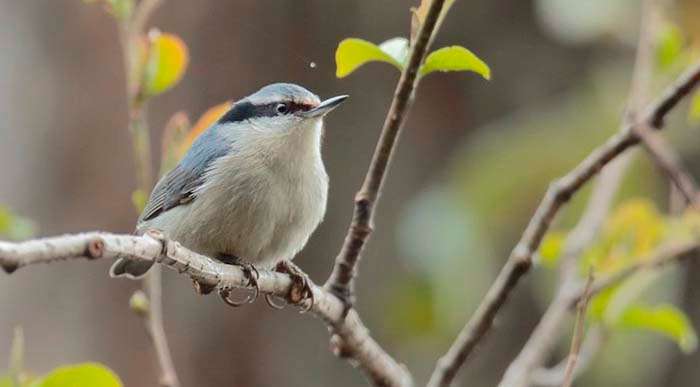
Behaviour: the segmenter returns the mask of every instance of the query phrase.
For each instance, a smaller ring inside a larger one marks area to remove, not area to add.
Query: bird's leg
[[[303,310],[308,311],[312,309],[315,301],[312,290],[310,286],[310,280],[307,274],[292,262],[287,260],[283,260],[277,264],[275,269],[277,272],[289,274],[293,282],[293,283],[288,296],[289,301],[296,304],[307,298],[309,299],[309,303]]]
[[[248,281],[248,285],[253,287],[254,292],[253,296],[248,296],[244,301],[236,301],[230,298],[230,289],[222,289],[219,293],[223,301],[227,304],[234,307],[238,307],[246,303],[251,303],[255,301],[259,294],[259,287],[258,283],[259,273],[257,269],[251,264],[242,260],[238,257],[225,254],[220,254],[215,258],[224,263],[239,266],[243,272]]]

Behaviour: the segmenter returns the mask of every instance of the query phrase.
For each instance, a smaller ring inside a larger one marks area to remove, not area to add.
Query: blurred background
[[[376,229],[360,267],[357,308],[376,339],[423,382],[477,305],[521,233],[551,179],[563,174],[618,128],[629,87],[640,14],[638,2],[626,0],[534,0],[520,1],[458,0],[435,41],[435,48],[458,43],[472,50],[490,65],[493,79],[488,82],[473,73],[434,74],[422,81],[378,209]],[[115,23],[100,5],[87,5],[79,0],[0,0],[0,203],[33,223],[37,237],[92,230],[131,233],[137,217],[130,199],[135,186],[121,53]],[[246,95],[273,81],[299,82],[321,96],[349,93],[352,99],[328,119],[323,156],[332,182],[327,217],[296,261],[317,282],[325,281],[344,236],[352,211],[352,199],[363,178],[399,75],[390,65],[370,64],[342,80],[335,77],[334,49],[343,38],[358,37],[377,42],[409,33],[411,1],[168,0],[154,15],[150,24],[180,36],[190,48],[190,65],[180,84],[150,103],[149,120],[153,137],[154,164],[159,160],[159,138],[168,119],[177,111],[186,111],[193,120],[213,105]],[[197,296],[188,282],[172,271],[164,271],[165,323],[175,363],[183,386],[365,386],[364,375],[328,352],[328,335],[322,323],[291,308],[271,311],[263,301],[235,310],[224,306],[217,297]],[[9,276],[0,275],[0,365],[6,361],[14,326],[22,325],[26,339],[26,367],[39,375],[61,364],[98,361],[111,367],[128,386],[153,386],[158,381],[142,321],[129,310],[128,299],[140,283],[107,278],[108,262],[74,262],[32,267]],[[700,377],[698,352],[683,354],[673,342],[649,332],[625,330],[613,334],[581,382],[585,386],[688,386]],[[494,386],[533,328],[551,297],[556,271],[538,265],[524,280],[498,319],[494,330],[459,377],[458,385]],[[685,311],[695,326],[700,323],[700,266],[692,265],[662,278],[654,288]],[[668,186],[641,152],[627,172],[618,202],[637,195],[653,199],[661,213],[668,208]],[[680,151],[690,170],[700,174],[699,126],[688,120],[686,107],[674,112],[667,135]],[[700,4],[695,0],[665,1],[664,16],[676,27],[684,49],[698,42]],[[555,228],[565,230],[573,224],[585,202],[586,190],[560,216]],[[672,64],[656,72],[654,94],[683,68]],[[566,354],[571,330],[568,326],[552,364]]]

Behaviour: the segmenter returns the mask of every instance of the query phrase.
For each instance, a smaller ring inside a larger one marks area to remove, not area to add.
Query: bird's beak
[[[319,105],[312,109],[304,112],[299,115],[305,118],[309,118],[320,117],[325,115],[334,109],[345,101],[348,97],[348,95],[342,95],[323,100]]]

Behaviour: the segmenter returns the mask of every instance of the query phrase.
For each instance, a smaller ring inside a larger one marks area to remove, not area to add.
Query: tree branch
[[[124,235],[95,232],[26,241],[18,243],[0,242],[0,266],[9,273],[29,265],[77,259],[111,259],[122,258],[152,260],[190,277],[195,283],[197,288],[207,293],[215,290],[224,292],[234,288],[250,288],[248,278],[238,266],[224,264],[186,249],[176,242],[167,239],[159,232],[152,230],[141,236]],[[258,282],[260,291],[284,298],[290,303],[304,307],[310,307],[311,312],[325,322],[337,338],[332,341],[334,354],[354,360],[376,386],[412,386],[411,376],[404,367],[387,354],[371,336],[356,312],[351,309],[345,318],[345,305],[335,296],[321,287],[310,284],[314,302],[310,305],[310,300],[298,298],[299,290],[288,274],[260,270]]]
[[[659,133],[652,131],[647,125],[636,125],[634,128],[635,133],[641,141],[642,145],[655,163],[668,177],[682,195],[688,204],[693,204],[700,201],[698,186],[691,174],[684,168],[677,153]]]
[[[154,11],[162,4],[165,0],[141,0],[135,8],[133,15],[125,18],[119,22],[120,41],[124,60],[126,83],[126,92],[129,118],[128,125],[132,140],[132,151],[134,155],[138,191],[144,196],[150,191],[153,181],[150,134],[146,115],[147,111],[147,104],[142,95],[142,88],[143,70],[140,62],[139,41],[144,35],[147,22]],[[161,267],[154,267],[143,280],[143,287],[147,294],[149,310],[144,313],[143,317],[149,337],[153,345],[160,372],[159,382],[162,386],[171,387],[179,387],[180,385],[169,348],[163,323]]]
[[[591,295],[590,292],[593,279],[592,273],[590,273],[584,289],[584,293],[577,305],[577,315],[574,328],[574,333],[572,339],[571,346],[564,373],[564,382],[562,383],[562,387],[569,387],[572,385],[574,377],[574,373],[580,352],[584,333],[584,327],[586,312]]]
[[[420,66],[423,62],[435,32],[445,0],[433,0],[428,10],[423,24],[411,49],[407,64],[402,73],[396,88],[391,106],[387,115],[370,165],[361,189],[356,193],[353,217],[341,250],[335,261],[334,268],[325,285],[329,289],[334,293],[346,297],[345,301],[352,304],[354,291],[354,278],[357,271],[356,267],[368,239],[373,229],[374,221],[374,209],[381,195],[381,191],[398,137],[412,103],[415,90],[419,80],[418,73]]]
[[[621,270],[613,274],[595,280],[591,286],[590,293],[593,296],[604,290],[621,282],[639,271],[653,269],[659,269],[669,264],[688,258],[696,257],[700,251],[700,238],[695,240],[679,242],[667,244],[658,248],[648,256],[640,259],[636,263]],[[570,301],[570,306],[574,305],[583,297],[584,293],[582,289],[579,289]]]
[[[504,386],[528,386],[532,380],[531,374],[541,367],[547,355],[558,342],[560,328],[568,314],[568,299],[581,282],[578,276],[579,258],[588,245],[592,242],[598,233],[610,209],[624,173],[631,159],[631,154],[627,153],[618,158],[603,169],[597,181],[586,208],[578,223],[566,238],[561,260],[559,284],[556,294],[519,354],[508,367],[499,385]],[[652,69],[652,40],[650,24],[653,20],[652,4],[653,0],[647,0],[643,3],[638,43],[629,95],[627,99],[627,109],[622,120],[620,132],[624,132],[626,127],[632,124],[648,98],[649,80]],[[561,381],[555,384],[560,387],[565,381],[564,372],[566,365],[562,369]]]
[[[539,246],[554,217],[562,206],[588,181],[599,172],[601,168],[638,142],[630,124],[620,132],[612,136],[602,145],[592,151],[582,162],[566,175],[552,183],[518,243],[514,248],[504,266],[469,322],[464,327],[449,350],[438,362],[429,383],[429,387],[448,386],[469,355],[490,328],[496,315],[521,277],[528,272],[532,264],[532,257]],[[700,81],[700,64],[696,64],[679,77],[663,94],[661,98],[649,106],[641,121],[660,130],[666,114],[676,106],[679,101],[690,93]]]
[[[601,326],[594,326],[589,329],[584,340],[583,340],[576,365],[573,371],[574,378],[581,374],[590,364],[603,343],[607,338],[607,332],[606,334]],[[541,368],[533,371],[530,382],[534,385],[545,387],[559,387],[564,383],[567,358],[551,368]]]

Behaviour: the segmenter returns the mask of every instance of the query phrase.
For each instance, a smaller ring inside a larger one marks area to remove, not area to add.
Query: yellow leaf
[[[586,252],[586,261],[594,265],[596,272],[608,273],[616,271],[640,259],[647,257],[649,253],[661,243],[666,235],[667,225],[666,219],[661,216],[652,202],[646,199],[631,199],[621,204],[612,214],[603,227],[602,234],[599,242]]]
[[[76,365],[57,367],[41,380],[32,385],[38,387],[105,387],[121,387],[122,383],[114,372],[102,365],[97,363],[85,363]]]
[[[180,158],[185,154],[197,137],[226,113],[230,108],[232,104],[232,101],[226,101],[207,110],[198,120],[190,130],[178,147],[178,154]]]
[[[155,31],[150,31],[148,39],[148,49],[145,67],[143,85],[143,91],[145,96],[151,96],[159,94],[174,86],[182,77],[188,64],[189,56],[187,47],[183,41],[178,37],[174,35]]]

